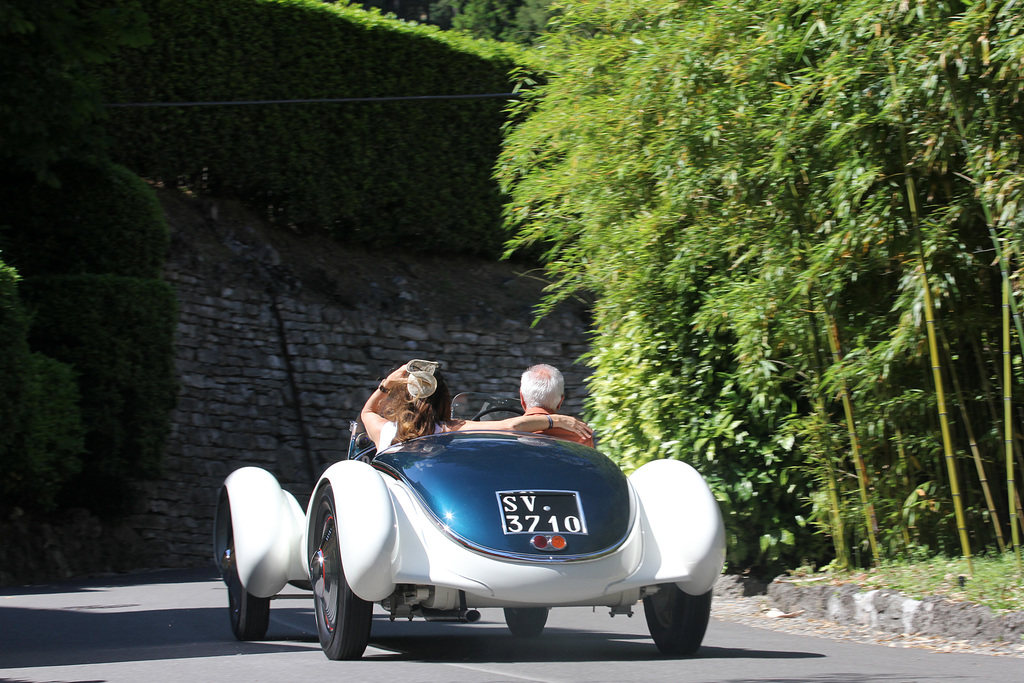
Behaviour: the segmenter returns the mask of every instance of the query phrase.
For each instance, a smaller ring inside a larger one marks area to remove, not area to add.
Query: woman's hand
[[[390,373],[379,385],[388,391],[403,383],[408,376],[407,363],[406,363]]]

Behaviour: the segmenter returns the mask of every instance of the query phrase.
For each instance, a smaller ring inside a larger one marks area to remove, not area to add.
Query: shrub
[[[158,278],[169,243],[168,231],[157,199],[142,180],[123,167],[104,161],[65,160],[55,165],[52,170],[62,186],[58,188],[36,182],[34,176],[26,173],[7,179],[0,187],[0,223],[9,227],[0,237],[10,261],[23,277],[45,274],[109,273],[132,277]]]
[[[32,353],[27,357],[28,381],[21,396],[22,426],[2,475],[2,489],[6,503],[30,510],[50,511],[55,507],[58,495],[66,481],[80,471],[84,444],[84,433],[79,405],[80,396],[74,373],[68,365],[39,353]]]
[[[27,341],[27,319],[16,288],[17,278],[15,270],[0,262],[0,488],[4,508],[19,506],[32,510],[51,510],[62,484],[80,469],[83,441],[78,389],[71,368],[42,354],[29,352]]]
[[[27,337],[28,324],[24,309],[19,298],[17,289],[18,275],[14,269],[0,261],[0,463],[4,460],[9,452],[20,419],[19,402],[27,381],[24,360],[28,354]]]
[[[158,280],[87,274],[33,277],[24,280],[25,299],[38,308],[29,336],[30,346],[73,366],[78,373],[87,453],[81,474],[62,500],[66,505],[86,505],[99,513],[121,512],[129,501],[123,484],[129,479],[158,476],[161,456],[169,428],[168,414],[175,402],[176,388],[173,365],[173,333],[176,320],[176,306],[173,291],[167,283]]]

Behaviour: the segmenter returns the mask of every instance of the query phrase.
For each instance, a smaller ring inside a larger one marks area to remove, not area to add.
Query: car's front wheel
[[[315,518],[309,534],[310,580],[314,595],[315,612],[320,644],[327,657],[333,660],[360,659],[367,645],[372,621],[372,603],[361,599],[353,593],[345,577],[338,539],[334,499],[332,490],[329,485],[321,490]]]
[[[657,592],[644,598],[644,610],[650,633],[659,651],[664,654],[678,656],[693,655],[700,647],[709,621],[712,601],[712,590],[697,596],[686,594],[674,584],[661,584]]]
[[[514,636],[524,638],[538,637],[545,627],[549,611],[548,607],[538,608],[504,608],[504,613],[507,626]]]

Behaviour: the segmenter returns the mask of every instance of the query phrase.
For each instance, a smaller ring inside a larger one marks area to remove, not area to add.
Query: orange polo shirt
[[[585,438],[571,431],[555,427],[550,429],[543,430],[537,433],[549,435],[554,437],[579,443],[593,448],[593,442],[592,438]],[[555,411],[550,411],[542,407],[531,407],[523,414],[527,416],[538,415],[548,415],[555,414]]]

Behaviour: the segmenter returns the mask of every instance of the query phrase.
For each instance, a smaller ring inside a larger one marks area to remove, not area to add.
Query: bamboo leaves
[[[1024,140],[1020,85],[1024,80],[1024,22],[1003,3],[982,3],[789,0],[692,3],[590,2],[568,2],[564,26],[549,37],[550,81],[528,97],[520,124],[510,129],[497,173],[509,193],[508,222],[517,232],[510,248],[544,244],[554,301],[580,287],[596,294],[590,410],[609,450],[628,469],[656,456],[689,459],[702,468],[725,506],[735,546],[729,561],[749,565],[781,560],[810,544],[804,518],[830,534],[838,563],[865,548],[877,563],[882,556],[927,547],[970,554],[966,532],[995,547],[992,521],[1011,516],[1006,502],[987,503],[979,482],[960,482],[959,453],[972,445],[992,483],[1014,468],[997,457],[999,425],[988,416],[989,392],[1003,373],[990,344],[1000,336],[1000,259],[993,259],[990,226],[1011,260],[1018,258],[1024,218],[1020,169]],[[948,419],[941,367],[958,378],[954,406],[975,433],[969,437]],[[855,399],[857,421],[844,430],[842,395]],[[943,356],[931,333],[940,319],[951,344]],[[825,363],[834,331],[835,350],[842,346],[842,362]],[[954,355],[982,359],[979,365],[949,363]]]

